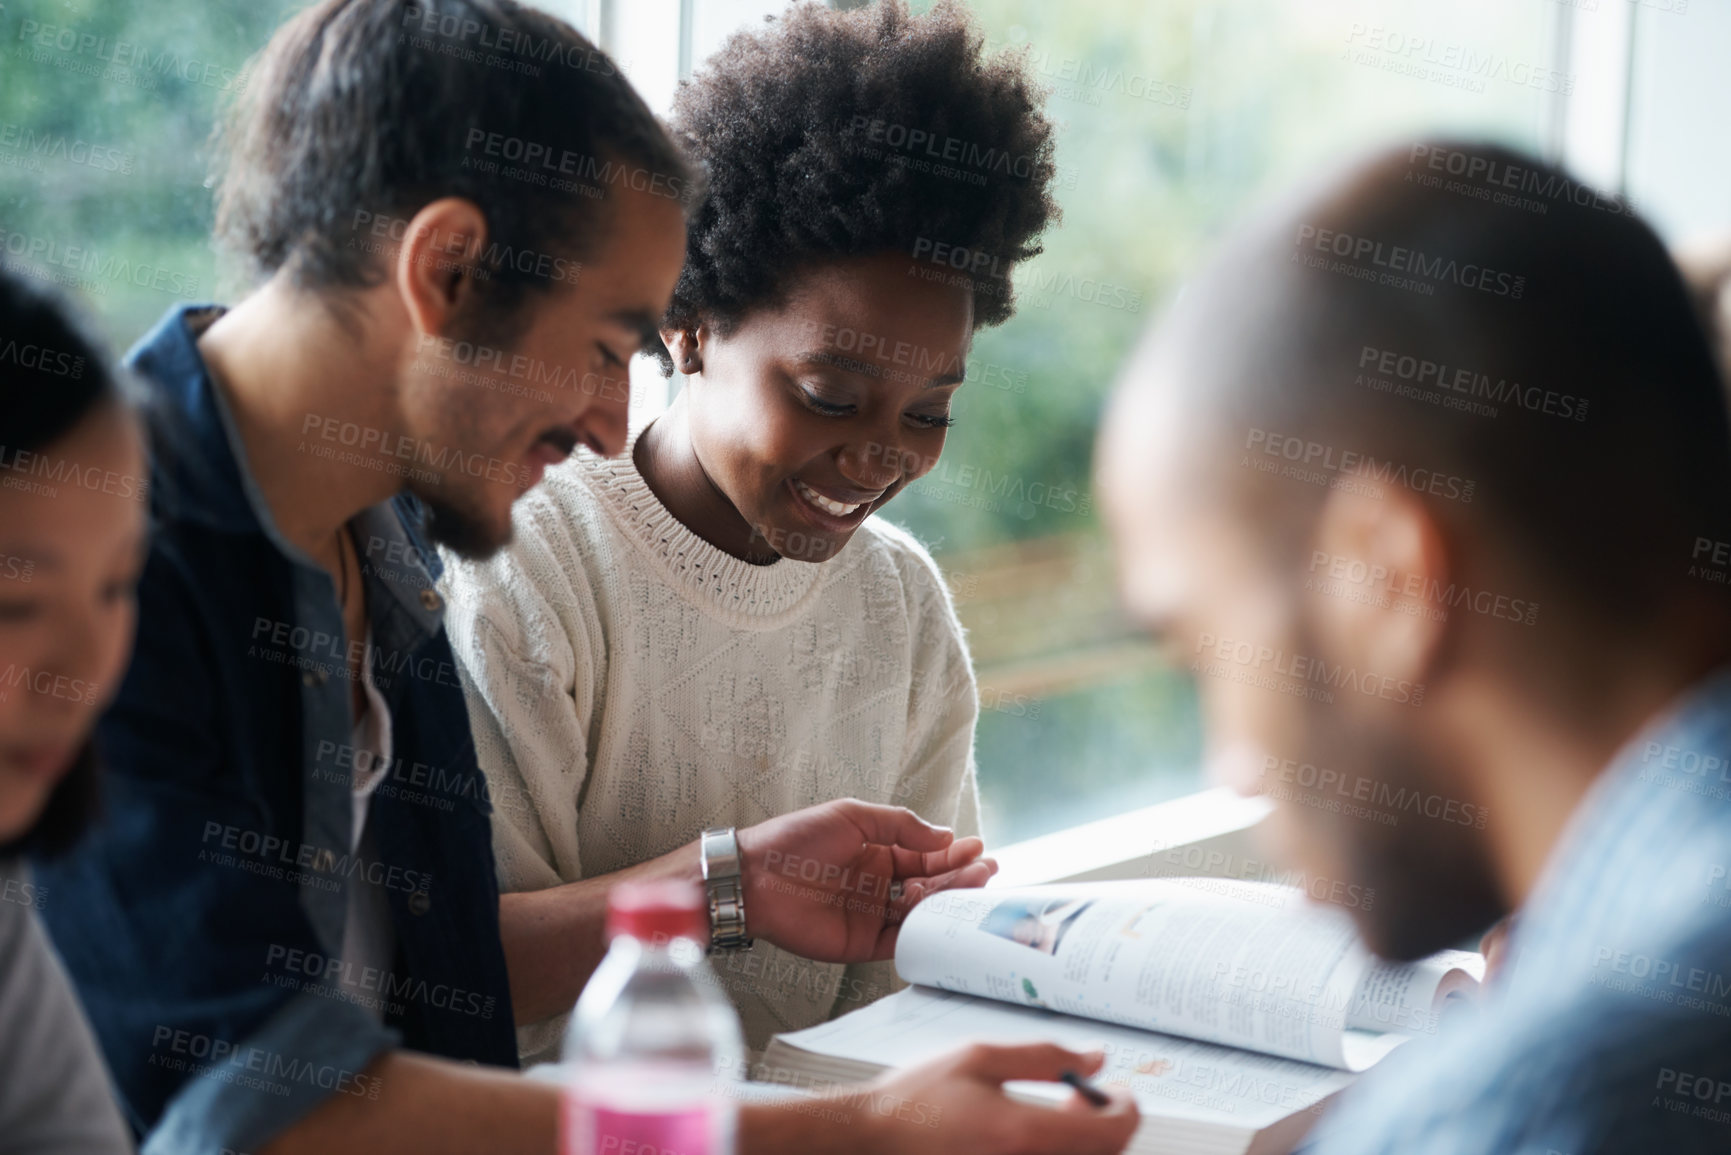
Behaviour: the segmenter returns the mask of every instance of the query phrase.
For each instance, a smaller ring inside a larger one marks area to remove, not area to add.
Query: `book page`
[[[1344,1069],[1363,1070],[1396,1046],[1403,1036],[1347,1032],[1347,1016],[1373,963],[1345,912],[1308,906],[1297,889],[1258,883],[1191,879],[1102,883],[939,893],[916,907],[901,930],[896,957],[898,973],[912,983]],[[1382,1004],[1368,1001],[1372,1016]]]
[[[1484,976],[1484,956],[1465,951],[1445,951],[1425,959],[1406,964],[1377,961],[1365,972],[1347,1014],[1347,1028],[1375,1032],[1399,1031],[1410,1034],[1433,1034],[1453,1003],[1473,996]]]
[[[1337,1070],[1025,1008],[1013,1007],[915,986],[830,1022],[777,1038],[801,1050],[894,1069],[913,1066],[973,1042],[1004,1044],[1051,1042],[1081,1051],[1102,1049],[1108,1058],[1095,1082],[1128,1089],[1146,1114],[1258,1131],[1315,1105],[1349,1084],[1355,1076]],[[1058,1085],[1013,1084],[1013,1089],[1038,1092],[1055,1099],[1069,1097],[1069,1088]]]

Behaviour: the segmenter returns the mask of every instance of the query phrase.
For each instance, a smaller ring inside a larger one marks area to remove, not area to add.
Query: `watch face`
[[[700,844],[700,853],[703,875],[706,881],[717,878],[736,878],[740,873],[736,838],[732,829],[705,831]]]

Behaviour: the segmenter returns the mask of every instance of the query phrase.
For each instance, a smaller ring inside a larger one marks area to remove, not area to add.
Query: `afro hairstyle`
[[[707,193],[690,220],[687,257],[662,327],[691,330],[701,321],[725,336],[752,311],[779,304],[792,276],[824,262],[889,252],[929,255],[938,242],[963,256],[972,284],[975,328],[1001,323],[1014,312],[1007,273],[1017,263],[1041,252],[1037,238],[1060,214],[1050,190],[1056,172],[1053,126],[1041,110],[1046,91],[1030,78],[1022,55],[983,56],[983,37],[962,4],[941,0],[927,15],[912,15],[904,0],[881,0],[846,12],[814,3],[799,4],[758,31],[736,33],[676,95],[672,128],[687,153],[704,171]],[[653,348],[666,374],[673,373],[672,359],[658,343]]]

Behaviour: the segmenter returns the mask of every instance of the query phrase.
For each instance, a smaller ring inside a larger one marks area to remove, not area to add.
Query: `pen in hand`
[[[1060,1073],[1059,1080],[1070,1086],[1094,1107],[1107,1107],[1110,1103],[1110,1098],[1073,1069],[1065,1069]]]

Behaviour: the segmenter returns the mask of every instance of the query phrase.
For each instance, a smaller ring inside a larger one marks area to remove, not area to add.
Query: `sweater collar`
[[[576,465],[616,514],[634,542],[652,556],[671,584],[720,609],[760,619],[784,614],[810,597],[837,568],[833,563],[850,553],[852,541],[827,562],[805,562],[784,557],[768,565],[753,564],[720,550],[684,525],[657,497],[635,464],[634,453],[640,432],[630,438],[621,456],[606,460],[580,448]]]

